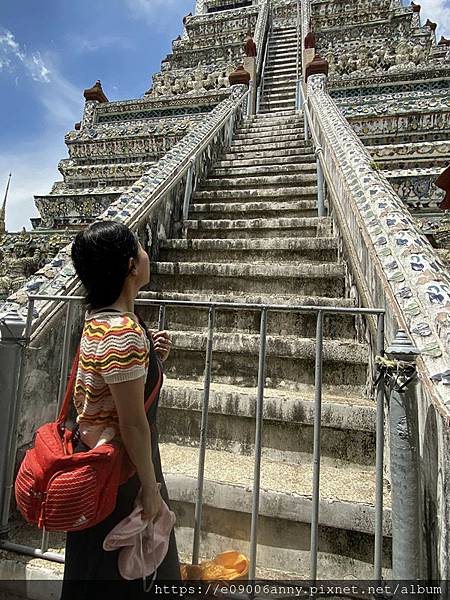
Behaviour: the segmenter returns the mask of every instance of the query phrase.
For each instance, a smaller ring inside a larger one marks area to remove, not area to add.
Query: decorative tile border
[[[346,215],[354,221],[364,239],[370,258],[372,271],[379,265],[378,275],[383,277],[385,288],[396,301],[399,313],[406,324],[413,340],[419,348],[430,378],[447,370],[450,364],[450,274],[428,241],[422,234],[413,218],[389,184],[382,172],[373,169],[371,165],[372,159],[326,90],[325,76],[317,75],[308,79],[308,95],[315,128],[323,148],[327,167],[340,194],[339,201]],[[450,389],[442,384],[434,382],[442,402],[450,410]],[[369,281],[368,289],[376,283]]]

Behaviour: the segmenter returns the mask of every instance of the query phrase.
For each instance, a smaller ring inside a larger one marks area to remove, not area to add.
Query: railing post
[[[299,112],[300,98],[299,82],[300,78],[300,59],[302,42],[300,38],[301,38],[301,25],[300,14],[301,16],[300,0],[297,0],[297,41],[296,64],[296,79],[297,83],[296,92],[296,111]]]
[[[208,327],[206,355],[204,377],[204,394],[202,410],[200,438],[199,458],[197,484],[197,489],[194,522],[194,534],[192,560],[193,565],[198,564],[199,556],[201,526],[203,502],[203,496],[204,476],[207,430],[209,403],[211,377],[213,345],[213,340],[215,321],[215,306],[211,305],[209,309],[208,318]]]
[[[325,217],[325,188],[324,175],[321,163],[320,156],[321,152],[323,155],[323,149],[320,147],[315,150],[316,159],[317,177],[317,189],[318,217]]]
[[[384,428],[384,413],[385,383],[384,370],[379,363],[375,368],[376,386],[376,400],[377,404],[376,411],[376,488],[375,511],[375,533],[374,556],[374,579],[377,584],[382,584],[383,527],[383,492],[384,470],[384,445],[385,441]],[[377,357],[384,357],[384,329],[385,317],[383,313],[378,316],[377,329]]]
[[[183,219],[184,221],[188,219],[189,210],[191,197],[192,193],[193,169],[193,165],[192,163],[188,170],[186,179],[184,199],[183,206]]]
[[[416,361],[419,351],[411,344],[404,330],[399,330],[392,346],[386,350],[387,357],[395,362],[390,368],[390,405],[389,409],[390,441],[391,492],[392,504],[392,576],[394,580],[415,580],[419,577],[420,555],[419,482],[419,467],[418,462],[419,446],[417,416],[417,406],[414,385],[417,376]]]
[[[306,142],[309,141],[310,135],[309,131],[309,127],[307,113],[307,99],[304,98],[303,101],[304,124],[304,137]]]
[[[313,460],[313,487],[310,549],[311,555],[310,580],[314,583],[317,579],[318,551],[319,508],[320,494],[320,474],[321,452],[321,426],[322,404],[322,377],[323,355],[323,329],[324,315],[321,309],[317,313],[316,336],[315,383],[314,433]]]
[[[6,314],[0,321],[0,409],[1,413],[0,428],[0,501],[1,514],[0,537],[7,537],[9,528],[8,524],[9,518],[9,511],[13,487],[14,470],[17,445],[17,430],[21,400],[21,392],[23,388],[23,363],[25,356],[24,344],[28,337],[26,333],[28,329],[27,324],[31,322],[29,318],[25,321],[15,310]]]
[[[255,451],[255,457],[253,489],[251,525],[250,546],[250,551],[249,580],[254,580],[256,571],[257,535],[258,518],[259,514],[260,482],[262,444],[263,412],[264,392],[265,384],[267,331],[267,308],[263,307],[261,311],[259,360],[258,367],[258,380],[256,410]]]

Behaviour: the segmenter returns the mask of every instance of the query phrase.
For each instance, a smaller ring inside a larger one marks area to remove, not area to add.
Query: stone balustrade
[[[230,97],[224,100],[210,113],[209,118],[200,122],[182,139],[99,216],[97,220],[118,220],[134,228],[139,234],[144,247],[153,255],[157,252],[158,240],[168,234],[179,215],[183,196],[184,182],[180,180],[178,193],[170,193],[165,196],[164,191],[205,140],[239,104],[245,89],[241,86],[234,86]],[[16,309],[24,318],[27,312],[28,293],[71,295],[78,291],[80,283],[74,271],[70,256],[71,244],[67,244],[52,260],[41,269],[16,292],[7,298],[6,302],[0,307],[0,317],[10,311]],[[58,301],[41,301],[35,303],[33,322],[33,331],[39,330],[39,335],[47,320],[56,316]],[[208,162],[223,146],[218,138],[209,149],[209,158],[204,160],[201,168],[205,168]]]
[[[382,172],[374,168],[372,158],[326,90],[326,76],[313,74],[308,80],[308,102],[313,125],[323,152],[323,164],[328,191],[329,207],[342,239],[345,257],[349,264],[351,274],[364,306],[386,307],[386,339],[391,342],[399,326],[404,328],[421,352],[417,390],[422,468],[421,473],[424,499],[435,507],[425,506],[424,528],[435,528],[427,533],[436,537],[435,557],[441,578],[446,579],[449,575],[449,537],[446,524],[450,508],[449,491],[450,485],[450,435],[449,431],[450,401],[450,274],[397,195]]]

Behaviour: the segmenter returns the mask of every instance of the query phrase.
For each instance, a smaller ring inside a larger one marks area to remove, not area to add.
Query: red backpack
[[[127,481],[136,471],[121,440],[112,440],[88,451],[73,453],[77,436],[65,426],[69,403],[72,398],[80,351],[79,347],[73,364],[61,411],[56,422],[46,423],[35,432],[34,446],[27,450],[19,469],[15,482],[15,496],[18,508],[27,522],[50,531],[76,531],[91,527],[109,516],[115,508],[118,486]],[[159,376],[157,384],[145,404],[146,412],[160,390],[162,383],[162,374],[158,363]]]

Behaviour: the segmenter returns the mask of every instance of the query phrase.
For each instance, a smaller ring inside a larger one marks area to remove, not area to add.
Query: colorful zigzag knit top
[[[105,310],[97,313],[86,311],[83,331],[80,346],[80,357],[74,389],[74,402],[78,415],[76,420],[79,424],[81,440],[91,448],[120,435],[117,411],[108,384],[132,380],[146,375],[148,368],[150,343],[135,314],[131,312],[117,312]]]

